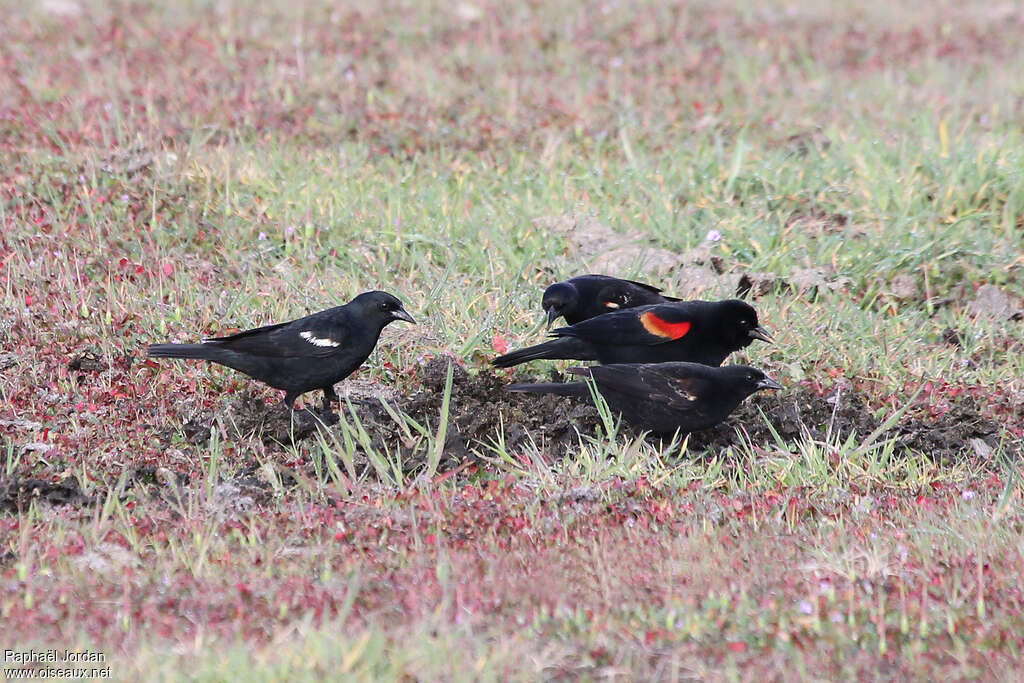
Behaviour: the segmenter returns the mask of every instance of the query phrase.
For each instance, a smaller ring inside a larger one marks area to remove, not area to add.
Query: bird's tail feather
[[[583,382],[572,382],[568,383],[520,383],[507,386],[505,390],[516,392],[525,393],[553,394],[563,396],[586,396],[590,393],[587,384]]]
[[[207,344],[182,344],[168,343],[166,344],[153,344],[148,346],[147,352],[147,356],[151,358],[171,358],[194,359],[212,359],[216,352],[215,347]]]
[[[540,344],[513,351],[493,359],[490,364],[500,368],[511,367],[528,361],[541,359],[558,360],[566,359],[579,360],[597,360],[596,354],[589,344],[577,338],[569,337],[563,337]]]

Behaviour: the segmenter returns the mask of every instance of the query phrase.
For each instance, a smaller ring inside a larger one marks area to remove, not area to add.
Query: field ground
[[[321,2],[95,2],[6,3],[0,31],[0,298],[0,649],[65,648],[103,652],[115,679],[502,679],[1018,679],[1024,646],[1024,511],[1020,473],[1024,438],[1024,12],[1013,2],[848,2],[537,3]],[[499,350],[542,338],[539,296],[546,283],[591,269],[644,279],[686,297],[749,296],[777,341],[736,355],[785,383],[785,391],[754,396],[724,425],[686,440],[658,441],[621,426],[589,404],[507,395],[503,384],[565,369],[554,362],[494,373],[485,362]],[[144,360],[142,347],[302,316],[377,287],[396,293],[421,324],[389,326],[367,366],[338,388],[350,399],[332,425],[305,411],[290,423],[275,392],[219,367]]]

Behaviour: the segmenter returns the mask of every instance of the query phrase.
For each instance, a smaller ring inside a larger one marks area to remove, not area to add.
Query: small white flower
[[[801,600],[799,604],[799,608],[800,612],[806,615],[812,614],[814,610],[812,605],[809,601],[805,600]]]
[[[259,234],[257,239],[260,241],[264,241],[268,239],[266,233],[261,231]]]
[[[975,498],[975,493],[971,490],[964,490],[961,495],[963,500],[969,500]]]
[[[717,229],[711,229],[707,234],[704,241],[713,242],[719,242],[722,238],[722,234]]]

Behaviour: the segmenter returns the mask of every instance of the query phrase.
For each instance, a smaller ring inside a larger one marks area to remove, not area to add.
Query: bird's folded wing
[[[226,337],[205,340],[206,343],[213,343],[235,352],[267,357],[319,357],[332,355],[344,348],[347,335],[342,327],[329,320],[305,318],[300,320],[257,328]]]
[[[624,395],[647,401],[655,401],[682,412],[694,410],[697,406],[699,398],[707,395],[710,387],[710,380],[704,377],[688,376],[681,377],[659,371],[656,365],[631,366],[627,365],[607,365],[588,368],[600,387],[607,386]]]
[[[655,345],[680,339],[690,332],[691,323],[681,312],[666,305],[653,305],[640,307],[606,314],[583,321],[575,325],[556,329],[551,334],[558,337],[567,336],[577,337],[596,344],[617,345]]]

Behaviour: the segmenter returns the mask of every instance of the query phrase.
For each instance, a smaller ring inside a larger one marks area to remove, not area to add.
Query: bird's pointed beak
[[[550,330],[555,320],[559,315],[559,314],[555,306],[550,306],[546,309],[547,317],[547,329]]]
[[[408,322],[412,324],[416,324],[416,322],[412,316],[403,308],[400,308],[392,313],[394,319]]]
[[[763,326],[759,326],[749,331],[749,336],[754,339],[758,339],[767,343],[773,343],[774,339]]]
[[[765,377],[757,385],[759,389],[772,389],[781,390],[784,388],[780,383],[773,379],[769,377]]]

